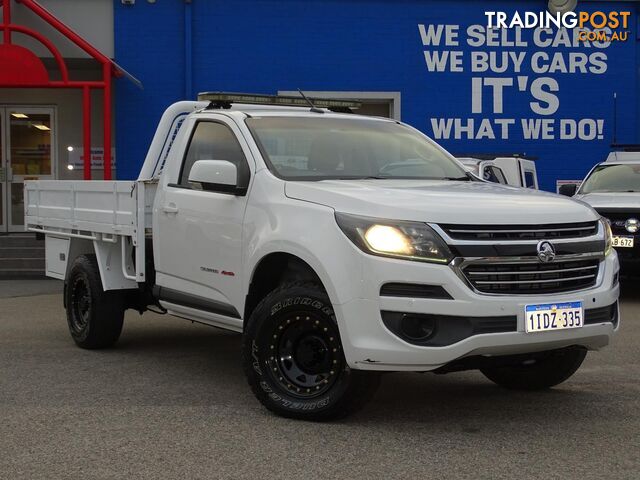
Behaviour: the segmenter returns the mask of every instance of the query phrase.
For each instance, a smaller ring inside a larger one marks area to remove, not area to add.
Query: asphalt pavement
[[[610,348],[589,354],[581,370],[565,384],[548,392],[514,393],[495,386],[475,371],[441,376],[430,374],[387,374],[375,399],[358,415],[336,423],[318,424],[277,418],[262,408],[253,397],[240,369],[240,336],[178,319],[147,313],[143,317],[128,311],[124,332],[116,348],[105,351],[84,351],[75,347],[67,331],[58,282],[39,285],[24,283],[21,297],[19,284],[0,283],[0,347],[0,479],[124,478],[183,479],[317,479],[341,478],[358,479],[425,478],[444,479],[640,479],[640,283],[625,286],[621,331]]]

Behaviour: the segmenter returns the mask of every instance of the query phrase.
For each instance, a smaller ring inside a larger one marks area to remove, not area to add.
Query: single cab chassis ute
[[[343,416],[359,408],[375,391],[382,371],[450,372],[478,368],[491,380],[507,388],[543,389],[564,381],[578,369],[588,351],[605,347],[618,327],[618,258],[612,249],[610,225],[588,206],[557,195],[491,184],[473,177],[448,153],[418,131],[397,121],[343,113],[355,104],[336,100],[302,107],[299,98],[207,94],[198,102],[178,102],[164,112],[137,181],[30,181],[25,184],[26,229],[46,236],[46,274],[65,281],[64,300],[70,334],[82,349],[111,347],[120,337],[125,310],[160,310],[177,317],[243,333],[243,366],[252,391],[267,408],[280,415],[319,421]]]

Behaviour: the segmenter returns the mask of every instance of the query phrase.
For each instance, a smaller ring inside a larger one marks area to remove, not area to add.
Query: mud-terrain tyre
[[[292,282],[281,285],[266,296],[253,311],[246,324],[243,336],[243,366],[248,382],[259,401],[269,410],[283,417],[315,421],[326,421],[342,418],[358,410],[374,395],[380,380],[380,374],[350,369],[346,363],[334,312],[328,297],[323,288],[316,284],[304,282]]]
[[[72,338],[79,347],[86,349],[98,349],[110,347],[119,339],[122,330],[124,317],[124,297],[120,291],[104,291],[102,285],[98,266],[95,255],[81,255],[75,259],[70,269],[65,290],[65,300],[68,327]]]
[[[517,365],[504,366],[500,367],[482,368],[481,371],[488,379],[501,386],[509,389],[530,391],[548,389],[565,381],[569,378],[579,369],[585,358],[587,350],[581,347],[570,347],[562,349],[551,351],[544,355],[534,357],[530,360],[526,360]]]

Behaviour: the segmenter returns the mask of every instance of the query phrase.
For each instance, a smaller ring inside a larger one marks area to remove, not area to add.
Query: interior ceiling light
[[[559,13],[562,14],[574,11],[577,5],[577,0],[549,0],[548,5],[548,9],[550,13],[555,14]]]
[[[51,129],[47,126],[42,124],[33,124],[33,128],[34,127],[40,130],[44,131],[48,131]]]
[[[25,114],[17,112],[12,112],[11,115],[15,118],[21,119],[25,119],[30,118]]]

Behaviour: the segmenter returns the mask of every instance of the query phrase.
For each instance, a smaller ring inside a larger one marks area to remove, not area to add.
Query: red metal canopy
[[[111,108],[112,76],[118,77],[126,76],[140,86],[139,82],[116,64],[108,57],[95,48],[34,0],[14,0],[29,9],[49,24],[102,65],[103,77],[101,81],[75,81],[69,78],[68,68],[63,57],[53,42],[37,31],[11,22],[11,0],[0,0],[3,13],[3,21],[0,27],[2,34],[2,43],[0,43],[0,87],[45,88],[80,88],[83,93],[83,109],[84,179],[91,180],[91,88],[104,90],[103,120],[104,180],[111,180]],[[51,80],[48,70],[38,56],[26,48],[12,43],[12,32],[30,36],[39,42],[50,51],[58,67],[61,76],[61,80]]]

